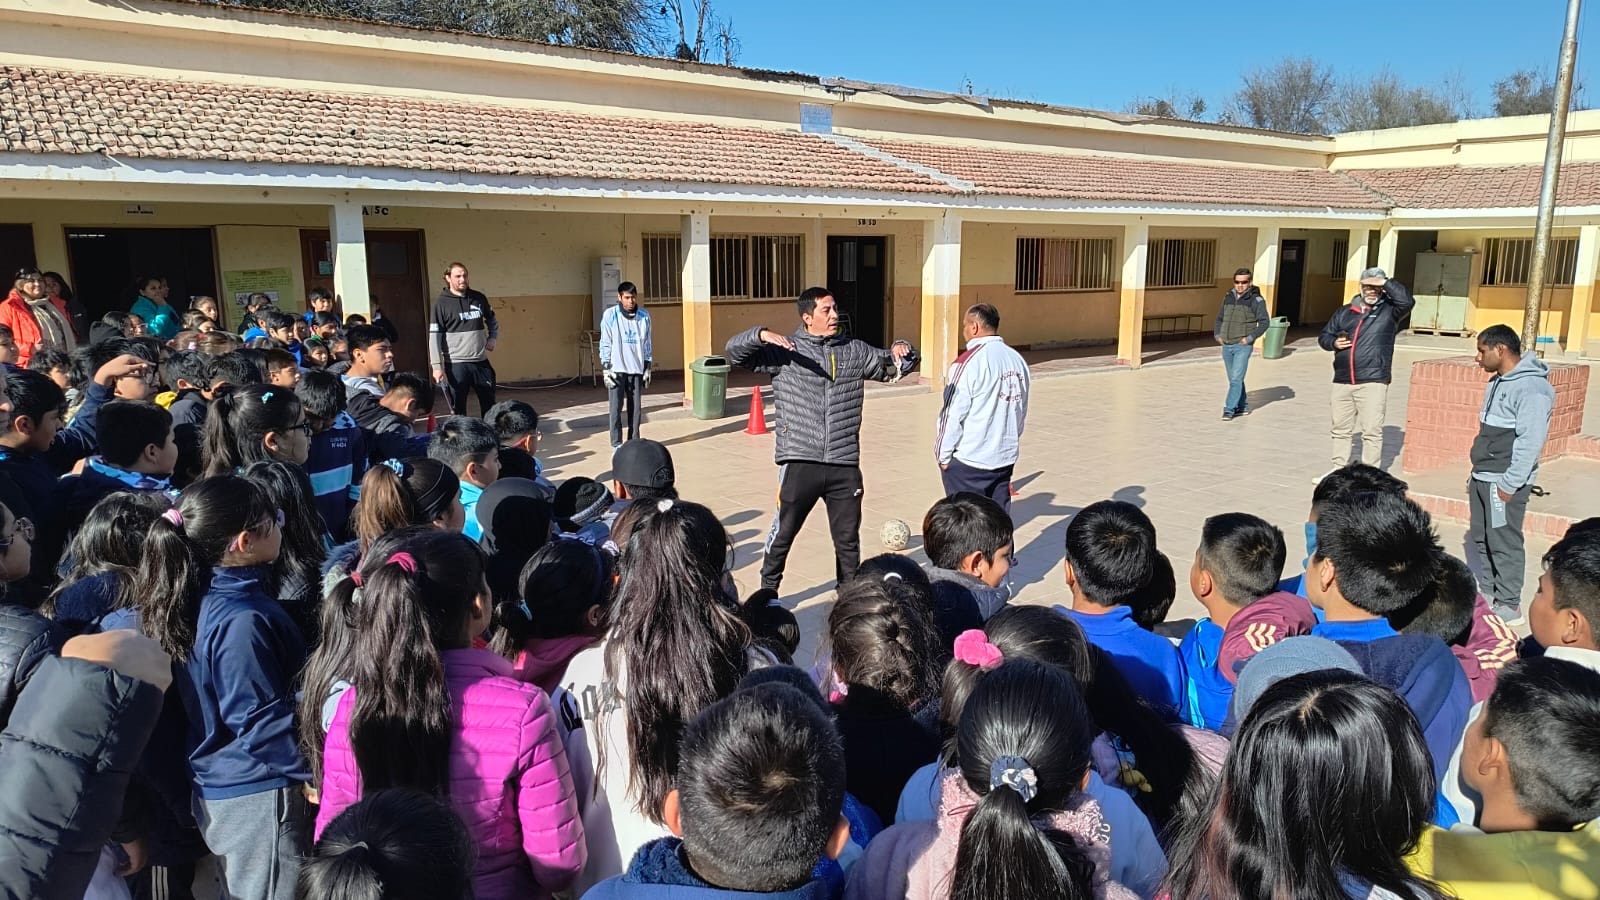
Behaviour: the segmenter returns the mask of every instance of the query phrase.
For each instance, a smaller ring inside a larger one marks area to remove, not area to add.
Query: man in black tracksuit
[[[467,406],[466,388],[473,388],[478,397],[481,415],[495,404],[495,373],[486,353],[494,350],[498,334],[498,323],[485,295],[469,287],[467,267],[456,261],[447,267],[444,278],[445,286],[435,302],[429,329],[429,354],[435,382],[448,383],[453,411],[458,415],[465,415]]]
[[[775,456],[780,468],[779,512],[768,537],[762,569],[762,589],[778,590],[792,542],[819,498],[826,503],[836,558],[836,577],[841,581],[853,574],[860,562],[859,537],[863,483],[859,462],[859,439],[865,379],[888,381],[899,375],[899,362],[914,352],[908,342],[899,341],[887,352],[861,341],[837,336],[838,314],[833,297],[822,287],[808,288],[797,300],[803,326],[789,338],[760,326],[735,335],[726,345],[726,356],[733,364],[770,374],[779,415]]]

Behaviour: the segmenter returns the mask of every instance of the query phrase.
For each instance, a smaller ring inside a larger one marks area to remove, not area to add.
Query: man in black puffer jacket
[[[859,564],[859,539],[863,482],[858,460],[865,380],[890,381],[900,375],[900,361],[916,357],[911,344],[898,340],[888,352],[857,340],[837,336],[838,315],[834,299],[825,288],[811,287],[799,296],[797,304],[803,326],[788,338],[763,326],[750,329],[729,339],[725,352],[731,363],[770,375],[779,413],[775,456],[780,468],[779,512],[766,542],[761,588],[777,591],[792,542],[819,498],[827,505],[839,581],[853,573]]]
[[[1403,320],[1416,304],[1413,295],[1403,284],[1389,278],[1381,268],[1368,268],[1361,274],[1361,294],[1335,312],[1320,334],[1319,346],[1335,353],[1332,401],[1332,467],[1338,470],[1350,462],[1350,441],[1355,430],[1362,434],[1362,451],[1353,462],[1382,467],[1382,439],[1395,339]]]

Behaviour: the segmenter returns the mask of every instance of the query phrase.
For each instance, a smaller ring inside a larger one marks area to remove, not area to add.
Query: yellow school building
[[[347,313],[379,307],[402,331],[401,365],[421,369],[429,307],[448,264],[460,260],[495,307],[503,335],[493,361],[504,382],[569,378],[590,365],[597,310],[620,279],[635,282],[654,317],[656,367],[677,370],[749,326],[794,327],[794,296],[813,283],[833,290],[852,334],[880,344],[901,336],[919,344],[935,376],[959,348],[961,310],[979,300],[998,306],[1009,343],[1037,348],[1114,343],[1118,359],[1137,365],[1143,342],[1156,334],[1206,332],[1236,267],[1250,267],[1274,312],[1300,325],[1322,322],[1353,293],[1360,269],[1379,264],[1424,298],[1412,326],[1456,334],[1521,320],[1547,120],[1542,115],[1330,136],[1306,136],[338,20],[162,0],[0,0],[0,264],[60,272],[95,314],[131,304],[137,274],[167,276],[175,303],[206,293],[226,302],[260,289],[298,310],[313,286],[333,289]],[[1553,353],[1600,355],[1600,315],[1592,296],[1600,264],[1600,110],[1572,114],[1541,333]]]

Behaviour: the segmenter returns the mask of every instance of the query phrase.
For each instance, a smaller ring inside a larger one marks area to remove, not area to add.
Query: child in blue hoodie
[[[188,759],[194,785],[196,818],[207,845],[221,860],[222,896],[290,900],[310,821],[302,787],[312,777],[296,743],[294,682],[308,655],[303,635],[265,585],[281,546],[282,511],[273,508],[262,489],[241,477],[222,475],[198,481],[183,491],[176,506],[152,525],[132,591],[142,631],[159,641],[175,661],[175,684],[188,719]]]
[[[1420,723],[1434,763],[1435,776],[1440,778],[1463,731],[1472,702],[1468,678],[1445,642],[1430,634],[1401,634],[1386,618],[1428,600],[1440,547],[1427,513],[1412,501],[1386,493],[1359,492],[1324,507],[1319,515],[1317,552],[1312,556],[1306,580],[1310,602],[1324,611],[1325,619],[1311,633],[1337,642],[1355,657],[1369,678],[1396,691],[1407,702]]]
[[[1207,612],[1185,636],[1179,648],[1185,671],[1183,719],[1193,727],[1219,731],[1227,715],[1235,680],[1219,667],[1223,642],[1233,620],[1247,608],[1269,600],[1281,575],[1287,551],[1281,530],[1258,517],[1243,513],[1229,513],[1210,517],[1203,525],[1201,542],[1189,575],[1190,588]],[[1253,635],[1256,651],[1289,635],[1267,622],[1260,622]]]
[[[675,837],[658,839],[640,847],[624,875],[602,882],[584,896],[590,900],[621,900],[625,898],[823,900],[837,895],[812,875],[820,859],[837,857],[850,837],[850,825],[841,815],[845,795],[843,750],[831,722],[815,703],[788,684],[768,683],[745,688],[706,708],[685,729],[676,784],[663,801],[662,818]]]
[[[1150,589],[1158,568],[1154,525],[1138,507],[1123,501],[1109,500],[1092,503],[1071,519],[1065,536],[1065,579],[1073,597],[1070,613],[1090,642],[1104,650],[1137,693],[1164,714],[1175,718],[1182,704],[1184,677],[1182,659],[1172,642],[1140,626],[1139,605],[1157,601]]]
[[[427,450],[428,457],[444,464],[456,474],[460,481],[460,498],[467,518],[462,532],[475,542],[482,537],[482,528],[475,515],[476,507],[484,489],[494,483],[500,472],[500,445],[494,429],[480,419],[454,415],[444,421],[430,439]]]
[[[311,371],[304,375],[295,389],[313,430],[304,468],[311,481],[318,511],[330,539],[337,544],[348,536],[348,520],[360,496],[360,486],[368,465],[369,450],[364,432],[346,410],[347,402],[346,388],[339,376],[327,372]]]

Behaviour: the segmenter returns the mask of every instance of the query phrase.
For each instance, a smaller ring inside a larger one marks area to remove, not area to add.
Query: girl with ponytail
[[[307,809],[301,786],[311,777],[295,742],[295,679],[306,659],[306,645],[301,632],[268,588],[280,550],[282,514],[256,484],[230,474],[196,481],[180,494],[176,505],[151,526],[130,595],[141,628],[175,659],[175,685],[187,715],[197,823],[207,845],[221,860],[222,895],[286,900],[292,896],[299,859],[306,846]]]
[[[235,473],[253,462],[277,460],[299,466],[304,464],[308,456],[312,426],[306,419],[301,402],[293,390],[269,384],[258,384],[220,390],[210,405],[203,431],[204,475],[211,476]]]
[[[318,833],[365,794],[389,788],[410,788],[445,799],[462,818],[478,852],[472,877],[475,898],[547,898],[571,885],[585,862],[583,832],[566,757],[548,697],[536,687],[514,679],[511,662],[488,650],[474,649],[473,640],[489,626],[492,608],[480,549],[458,533],[414,526],[394,535],[393,551],[365,559],[353,603],[356,619],[352,685],[339,699],[325,742]]]
[[[1087,641],[1077,623],[1052,608],[1029,606],[1003,608],[980,630],[965,631],[955,645],[955,658],[945,671],[939,721],[946,748],[943,758],[916,771],[905,786],[895,813],[895,822],[931,820],[937,817],[945,775],[960,762],[955,738],[960,718],[976,688],[994,671],[999,662],[1028,661],[1053,667],[1072,677],[1086,705],[1097,734],[1094,753],[1096,765],[1085,791],[1099,803],[1109,827],[1112,878],[1146,897],[1154,895],[1167,871],[1167,858],[1156,836],[1171,825],[1184,802],[1205,794],[1210,778],[1179,729],[1172,727],[1139,698],[1104,654]]]
[[[443,464],[425,457],[406,460],[390,459],[369,468],[361,480],[360,498],[351,513],[350,526],[356,539],[336,547],[328,554],[328,569],[324,576],[324,591],[331,591],[338,581],[356,568],[361,558],[374,541],[391,531],[413,525],[428,526],[460,532],[466,516],[459,498],[459,478]]]
[[[1133,900],[1137,895],[1110,879],[1106,826],[1098,804],[1082,791],[1089,777],[1094,728],[1071,676],[1054,667],[1025,662],[1001,664],[975,687],[961,716],[955,740],[961,768],[946,775],[940,812],[936,821],[898,824],[876,837],[852,871],[845,898],[905,897],[909,900]]]
[[[736,603],[721,586],[732,556],[725,529],[710,510],[698,504],[666,499],[632,505],[641,511],[618,564],[621,577],[610,605],[605,641],[576,655],[568,665],[565,684],[582,705],[586,743],[595,762],[594,791],[584,812],[591,861],[580,882],[580,890],[620,873],[640,846],[670,834],[662,818],[662,803],[677,772],[679,740],[687,723],[710,704],[732,693],[748,669],[772,664],[772,658],[754,647],[750,631],[739,618]]]

